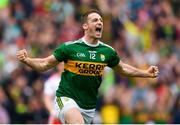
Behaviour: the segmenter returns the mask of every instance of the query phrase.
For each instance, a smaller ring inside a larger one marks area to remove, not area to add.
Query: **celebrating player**
[[[82,16],[82,27],[84,31],[84,36],[80,39],[72,41],[66,42],[60,45],[54,50],[53,54],[45,58],[30,58],[27,53],[25,49],[18,51],[17,57],[20,61],[29,66],[33,69],[39,71],[45,71],[56,66],[60,62],[64,62],[64,71],[61,77],[61,81],[58,88],[56,92],[56,109],[58,116],[63,123],[75,123],[79,124],[86,123],[90,123],[94,115],[98,92],[98,89],[101,83],[101,79],[103,70],[106,66],[110,67],[121,75],[134,77],[153,78],[157,77],[159,71],[156,66],[151,66],[145,70],[139,69],[124,63],[117,54],[115,50],[111,47],[107,45],[100,41],[102,35],[103,29],[103,20],[100,12],[96,10],[90,10]]]

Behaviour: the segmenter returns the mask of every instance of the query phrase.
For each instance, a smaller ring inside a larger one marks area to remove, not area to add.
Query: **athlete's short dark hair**
[[[102,18],[102,13],[96,9],[91,9],[89,10],[83,14],[81,18],[81,22],[82,24],[87,22],[88,15],[90,15],[92,13],[96,13],[100,15]]]

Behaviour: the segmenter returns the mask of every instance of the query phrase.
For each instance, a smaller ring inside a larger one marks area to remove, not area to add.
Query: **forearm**
[[[57,65],[59,62],[55,57],[54,55],[51,55],[45,58],[30,58],[28,55],[26,50],[24,49],[19,51],[18,51],[16,55],[17,56],[17,60],[18,59],[25,64],[29,66],[33,69],[39,71],[45,71]]]
[[[122,69],[121,74],[125,76],[136,77],[145,77],[143,78],[147,77],[150,77],[150,74],[146,71],[148,70],[144,70],[136,68],[132,66],[126,64],[122,64],[123,70]]]
[[[25,64],[29,66],[33,69],[37,71],[43,72],[44,71],[48,70],[50,67],[50,65],[48,65],[45,58],[44,59],[42,58],[27,58],[24,62]]]

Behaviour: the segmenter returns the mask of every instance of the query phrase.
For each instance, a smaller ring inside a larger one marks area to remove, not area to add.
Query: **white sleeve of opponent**
[[[60,81],[60,76],[58,75],[54,75],[52,76],[48,79],[46,80],[44,86],[44,91],[43,89],[44,93],[44,94],[49,95],[55,95],[56,91],[58,88]]]

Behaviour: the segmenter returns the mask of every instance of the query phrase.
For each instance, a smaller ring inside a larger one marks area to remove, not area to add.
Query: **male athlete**
[[[67,123],[69,124],[74,123],[81,124],[86,123],[90,123],[94,115],[98,92],[98,89],[100,85],[102,73],[105,66],[111,67],[113,69],[121,75],[127,76],[148,78],[153,78],[157,77],[159,71],[156,66],[151,66],[146,70],[138,69],[122,62],[116,52],[113,48],[105,44],[99,40],[101,38],[103,30],[103,20],[101,15],[99,11],[94,10],[90,10],[84,14],[82,20],[82,27],[84,31],[84,35],[81,39],[64,43],[57,48],[51,55],[46,58],[30,58],[27,53],[25,49],[18,51],[17,56],[18,59],[25,64],[38,71],[45,71],[51,68],[56,66],[58,63],[63,61],[65,63],[64,68],[64,72],[62,73],[61,80],[60,84],[56,93],[56,99],[55,103],[57,110],[57,114],[63,123]]]

